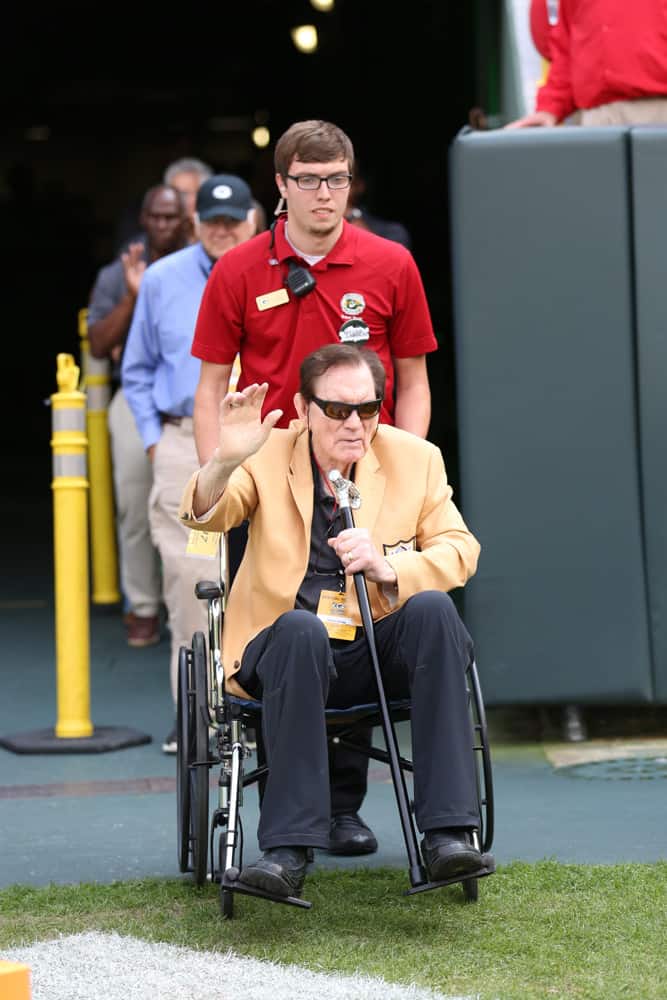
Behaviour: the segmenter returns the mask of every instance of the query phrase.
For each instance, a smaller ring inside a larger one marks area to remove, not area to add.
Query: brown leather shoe
[[[157,644],[160,640],[160,634],[159,619],[158,615],[150,616],[139,616],[130,611],[124,617],[124,622],[126,626],[127,636],[127,642],[130,647],[140,648]]]

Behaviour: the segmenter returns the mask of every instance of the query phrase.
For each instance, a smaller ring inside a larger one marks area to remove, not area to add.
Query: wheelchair
[[[208,604],[208,642],[201,631],[195,633],[190,647],[181,647],[179,654],[177,705],[177,846],[180,872],[192,872],[195,884],[200,887],[209,879],[219,884],[221,916],[232,919],[235,894],[253,895],[307,909],[313,904],[296,896],[276,896],[237,881],[243,865],[243,830],[241,812],[244,789],[257,782],[260,804],[268,769],[261,736],[261,702],[239,698],[226,692],[221,652],[221,637],[229,583],[228,548],[225,535],[220,535],[220,582],[201,581],[196,587],[196,596]],[[480,827],[474,835],[482,856],[482,866],[472,873],[430,883],[420,857],[412,805],[408,795],[403,772],[412,772],[412,762],[399,754],[394,724],[410,718],[410,700],[387,702],[376,665],[379,703],[325,711],[328,743],[338,745],[390,766],[407,855],[410,883],[406,896],[460,882],[466,902],[478,900],[478,880],[496,871],[491,850],[494,831],[494,805],[491,761],[485,713],[476,664],[472,660],[465,675],[472,733]],[[385,748],[361,746],[352,740],[356,726],[382,726]],[[354,574],[365,628],[372,627],[369,605],[361,598],[366,595],[363,574]],[[209,818],[209,771],[218,768],[218,804]],[[256,766],[250,768],[247,730],[252,728],[256,731]],[[308,849],[308,860],[313,861],[313,850]],[[373,658],[373,643],[368,644]]]

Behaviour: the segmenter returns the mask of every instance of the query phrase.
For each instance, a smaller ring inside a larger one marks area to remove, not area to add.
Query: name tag
[[[354,640],[356,633],[356,628],[352,620],[346,613],[346,597],[345,593],[323,590],[320,595],[317,615],[323,622],[331,639]]]
[[[256,297],[256,305],[261,312],[289,302],[288,291],[284,288],[279,289]]]
[[[208,531],[202,531],[195,529],[191,529],[189,533],[186,549],[186,555],[214,559],[218,553],[220,537],[220,532]]]

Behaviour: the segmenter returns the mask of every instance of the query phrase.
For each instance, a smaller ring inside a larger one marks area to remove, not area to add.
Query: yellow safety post
[[[30,968],[23,964],[0,960],[0,997],[4,1000],[30,1000],[31,995],[30,976]]]
[[[88,336],[87,309],[81,309],[78,316],[81,345],[81,363],[84,375],[83,384],[86,394],[87,409],[88,461],[91,563],[92,577],[92,602],[96,604],[114,604],[120,601],[117,546],[113,491],[111,448],[107,414],[111,393],[110,363],[108,359],[96,359],[90,354]]]
[[[79,368],[70,354],[58,354],[57,359],[57,377],[58,391],[51,396],[52,413],[53,493],[56,625],[57,710],[56,737],[77,738],[90,736],[93,730],[90,714],[89,658],[90,654],[89,629],[88,526],[86,458],[87,449],[85,395],[78,390]]]
[[[0,746],[16,753],[69,753],[104,752],[152,742],[150,734],[122,726],[93,726],[90,720],[90,665],[88,543],[88,482],[86,472],[87,451],[85,394],[79,390],[79,368],[70,354],[58,354],[57,359],[57,377],[58,391],[51,396],[52,420],[54,546],[57,720],[55,727],[28,732],[0,736]]]

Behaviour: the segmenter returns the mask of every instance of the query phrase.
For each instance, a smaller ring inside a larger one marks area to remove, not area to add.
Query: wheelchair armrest
[[[212,600],[221,596],[223,592],[221,584],[204,580],[196,583],[195,588],[195,594],[198,599],[205,600]]]

